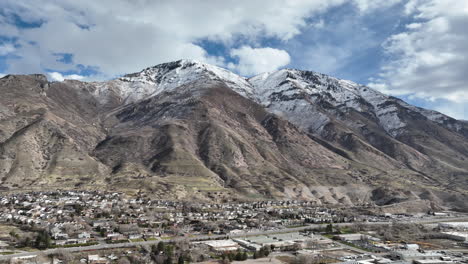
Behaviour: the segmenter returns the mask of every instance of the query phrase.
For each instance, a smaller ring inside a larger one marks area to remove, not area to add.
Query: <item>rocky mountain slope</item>
[[[220,68],[190,60],[183,60],[159,65],[106,82],[82,82],[76,81],[48,82],[43,75],[7,76],[0,79],[0,184],[4,191],[31,189],[62,188],[102,188],[132,192],[142,191],[162,198],[226,200],[235,197],[243,199],[309,199],[321,204],[375,204],[390,207],[403,202],[424,203],[423,208],[447,207],[466,210],[468,177],[468,125],[436,112],[412,106],[396,98],[390,97],[364,86],[312,72],[286,69],[247,79]]]
[[[269,74],[264,74],[254,77],[249,80],[253,85],[260,101],[269,111],[282,116],[298,126],[346,152],[347,156],[354,160],[381,168],[405,167],[426,176],[439,185],[464,186],[467,182],[466,172],[468,168],[466,160],[468,153],[468,126],[464,123],[434,111],[419,108],[408,104],[396,98],[385,95],[367,87],[343,80],[312,72],[285,69]]]

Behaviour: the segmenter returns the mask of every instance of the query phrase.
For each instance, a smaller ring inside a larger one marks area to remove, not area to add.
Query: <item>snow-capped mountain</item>
[[[295,120],[299,125],[313,132],[318,132],[331,120],[317,110],[315,115],[310,115],[312,110],[321,101],[325,101],[336,109],[347,112],[347,108],[366,113],[376,118],[384,130],[395,138],[407,125],[399,115],[401,107],[422,115],[430,120],[446,126],[453,130],[460,131],[464,128],[453,119],[438,112],[420,108],[410,105],[396,98],[384,94],[366,86],[355,83],[351,81],[339,79],[315,72],[290,69],[284,69],[270,73],[264,73],[250,78],[249,82],[253,85],[257,99],[271,111]]]
[[[0,187],[9,189],[51,186],[73,188],[73,186],[147,191],[152,195],[175,198],[229,199],[235,196],[262,198],[307,199],[319,203],[357,204],[367,202],[379,205],[408,201],[430,201],[440,205],[443,201],[455,208],[468,210],[468,162],[468,123],[451,118],[435,111],[419,108],[365,86],[310,71],[287,69],[261,74],[247,79],[222,68],[191,60],[181,60],[158,65],[107,82],[86,82],[76,81],[50,82],[42,75],[7,75],[0,80]]]
[[[93,93],[102,102],[108,101],[110,96],[117,95],[123,103],[135,102],[158,94],[164,91],[172,91],[179,87],[192,82],[202,80],[212,80],[224,82],[228,87],[245,97],[260,103],[273,113],[281,115],[313,133],[318,133],[331,119],[322,111],[317,110],[317,100],[325,101],[334,107],[346,112],[346,108],[351,108],[360,112],[366,112],[374,116],[385,131],[393,136],[397,136],[407,124],[398,116],[400,106],[420,114],[433,121],[459,132],[465,129],[455,120],[435,111],[419,108],[408,104],[398,99],[381,93],[368,87],[349,81],[339,79],[315,72],[290,69],[285,69],[274,72],[261,74],[248,79],[222,68],[193,60],[180,60],[150,67],[136,73],[129,74],[111,81],[94,83],[96,88]]]
[[[222,81],[229,87],[236,92],[248,98],[253,98],[252,87],[245,78],[219,67],[199,62],[195,60],[179,60],[173,62],[165,63],[150,67],[136,73],[128,74],[120,78],[108,82],[96,83],[98,88],[95,92],[96,96],[104,101],[110,90],[118,94],[125,103],[133,102],[153,96],[165,91],[171,91],[181,86],[195,81],[204,80],[213,80]]]

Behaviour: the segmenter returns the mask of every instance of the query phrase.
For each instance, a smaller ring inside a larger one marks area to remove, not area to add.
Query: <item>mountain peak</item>
[[[167,91],[173,91],[187,84],[199,81],[219,81],[225,83],[229,88],[243,96],[261,104],[275,114],[297,116],[298,122],[303,123],[300,113],[301,109],[298,105],[315,108],[322,103],[326,104],[345,113],[352,110],[372,115],[386,132],[395,137],[401,133],[408,124],[399,115],[401,109],[407,109],[417,113],[430,120],[448,127],[453,130],[460,131],[461,127],[458,123],[454,126],[448,117],[434,111],[422,109],[412,106],[400,100],[363,85],[329,76],[321,73],[287,68],[261,74],[247,79],[223,68],[191,59],[183,59],[175,61],[159,64],[145,69],[139,72],[128,74],[113,81],[101,83],[94,93],[101,101],[105,101],[110,89],[125,103],[138,101]],[[329,121],[317,114],[319,121],[307,122],[306,129],[317,132],[321,130]],[[192,89],[197,89],[196,84]]]
[[[212,65],[191,59],[183,59],[175,61],[159,64],[145,69],[139,72],[129,74],[107,83],[118,84],[113,86],[118,88],[118,92],[125,102],[136,101],[158,94],[165,91],[172,91],[183,85],[200,80],[212,80],[224,82],[230,88],[236,92],[248,98],[253,99],[253,91],[251,85],[245,78],[220,67]],[[107,85],[103,85],[103,89],[106,89]]]

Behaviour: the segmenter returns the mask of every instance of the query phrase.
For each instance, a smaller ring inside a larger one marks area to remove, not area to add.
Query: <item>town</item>
[[[431,264],[468,263],[468,222],[468,215],[457,212],[428,212],[424,214],[403,214],[377,213],[370,208],[323,207],[307,201],[248,201],[219,204],[182,201],[153,200],[143,195],[131,197],[124,194],[95,191],[56,191],[46,192],[14,193],[0,196],[0,262],[11,263],[114,263],[169,263],[250,261],[255,263],[264,259],[278,263],[356,263],[365,264],[404,263]]]

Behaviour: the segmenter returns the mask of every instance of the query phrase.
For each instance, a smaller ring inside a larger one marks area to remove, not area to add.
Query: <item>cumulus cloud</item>
[[[58,72],[49,72],[48,74],[53,81],[63,81],[67,79],[72,80],[81,80],[85,78],[85,77],[80,75],[74,74],[68,75],[64,75]]]
[[[468,104],[468,48],[468,32],[466,28],[468,21],[468,2],[455,0],[410,0],[406,6],[406,12],[416,21],[405,26],[407,30],[389,37],[384,46],[386,52],[390,57],[389,62],[384,65],[378,78],[372,81],[371,86],[396,95],[409,95],[428,100],[433,100],[441,99],[460,104]],[[460,118],[460,113],[467,111],[458,110],[456,116]],[[440,108],[447,110],[446,106]],[[463,118],[468,118],[466,114]]]
[[[433,107],[435,110],[448,115],[455,118],[459,119],[468,120],[468,108],[466,104],[467,103],[455,103],[452,101],[444,101],[444,102],[436,104]]]
[[[2,35],[17,39],[16,57],[8,59],[8,72],[19,73],[43,72],[47,69],[58,71],[70,71],[77,70],[77,65],[94,67],[103,74],[110,77],[120,74],[137,71],[151,65],[182,58],[189,58],[212,63],[221,63],[220,59],[209,55],[203,48],[195,43],[200,40],[207,39],[224,43],[229,46],[239,38],[254,44],[260,36],[286,41],[296,36],[307,23],[307,18],[330,7],[342,4],[345,0],[316,1],[302,0],[292,1],[270,0],[258,0],[241,2],[232,0],[220,1],[213,0],[205,1],[144,1],[110,0],[95,1],[89,0],[38,1],[32,0],[19,1],[13,0],[3,0],[0,18],[0,28]],[[72,62],[62,61],[57,54],[73,54]],[[18,18],[30,27],[15,27]]]
[[[371,79],[371,86],[395,95],[410,95],[433,102],[438,100],[467,105],[467,73],[468,36],[465,26],[468,22],[468,5],[466,1],[452,0],[282,0],[222,1],[212,0],[174,1],[82,0],[41,1],[31,0],[2,0],[0,16],[0,71],[7,73],[59,73],[57,80],[74,76],[63,76],[64,72],[86,76],[86,80],[108,79],[119,75],[138,71],[149,66],[182,58],[194,59],[230,68],[246,75],[273,70],[289,64],[293,67],[318,71],[357,81],[365,80],[377,70],[382,40],[392,33],[383,46],[388,59],[375,78]],[[213,51],[204,45],[205,41],[222,45],[221,51]],[[230,56],[237,62],[226,65],[225,60]],[[395,25],[399,21],[407,21],[407,25]],[[365,77],[359,76],[363,71],[370,72]],[[458,110],[454,114],[459,115],[464,111]]]
[[[5,44],[0,45],[0,56],[2,56],[6,55],[15,51],[15,49],[13,45],[9,43],[5,43]]]
[[[350,2],[345,0],[298,0],[294,1],[268,0],[236,1],[196,0],[188,2],[181,0],[168,1],[88,0],[77,1],[71,0],[54,1],[16,0],[3,0],[0,18],[0,31],[2,36],[16,40],[14,54],[7,60],[8,72],[15,73],[26,73],[52,71],[79,71],[78,66],[92,67],[101,73],[99,78],[109,78],[120,74],[138,71],[145,67],[168,61],[184,58],[189,58],[216,64],[223,66],[223,59],[211,56],[198,44],[200,40],[208,40],[223,43],[229,50],[242,38],[243,45],[258,46],[259,39],[271,38],[284,42],[289,41],[299,35],[310,23],[310,18],[319,15],[333,7],[339,6]],[[369,0],[351,0],[363,12],[397,1]],[[73,54],[72,61],[68,62],[61,60],[57,54]],[[320,20],[311,26],[318,28],[324,27],[324,21]],[[22,27],[16,24],[21,20]]]
[[[249,76],[264,72],[276,70],[290,63],[290,57],[288,53],[284,50],[276,49],[268,47],[266,48],[254,48],[247,46],[243,46],[236,49],[231,49],[230,56],[238,58],[239,61],[238,64],[229,64],[228,68],[238,71],[240,74]]]
[[[372,11],[378,8],[384,8],[389,7],[398,3],[402,2],[402,0],[354,0],[353,2],[361,12],[367,12]]]

